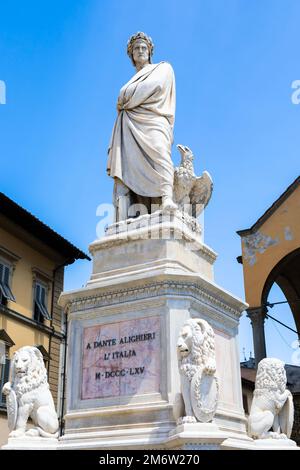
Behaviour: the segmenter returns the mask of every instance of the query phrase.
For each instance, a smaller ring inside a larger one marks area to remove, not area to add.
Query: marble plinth
[[[9,438],[7,444],[1,447],[1,450],[57,450],[59,441],[55,438],[34,437],[30,436],[26,436],[18,438]]]
[[[192,423],[190,424],[183,424],[176,427],[169,435],[167,446],[175,450],[177,449],[186,450],[220,450],[222,442],[226,439],[227,435],[226,432],[222,432],[215,423]]]
[[[222,440],[229,438],[248,440],[246,433],[246,419],[243,411],[238,346],[237,340],[239,319],[246,306],[243,302],[215,284],[213,270],[216,253],[202,242],[200,227],[191,218],[187,218],[178,211],[171,214],[157,213],[118,223],[108,227],[105,236],[89,245],[93,259],[93,271],[90,279],[84,288],[61,294],[60,304],[68,315],[67,404],[65,419],[65,434],[60,440],[59,448],[68,449],[149,449],[180,448],[191,443],[205,445],[220,447]],[[173,414],[173,405],[180,386],[176,349],[178,334],[184,322],[191,317],[206,319],[215,330],[217,373],[220,385],[220,398],[213,425],[203,425],[177,427]],[[208,436],[210,431],[214,437]]]
[[[296,442],[290,439],[258,439],[253,441],[253,447],[257,450],[300,450],[297,446]]]

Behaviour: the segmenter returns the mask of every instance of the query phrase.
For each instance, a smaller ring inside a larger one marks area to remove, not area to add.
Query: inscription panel
[[[160,317],[148,317],[88,327],[83,330],[83,353],[81,399],[89,399],[123,396],[159,392],[160,376]]]

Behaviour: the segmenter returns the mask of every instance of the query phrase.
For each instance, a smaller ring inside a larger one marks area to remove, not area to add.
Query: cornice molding
[[[208,308],[211,307],[218,310],[221,313],[225,313],[233,319],[238,320],[244,308],[244,304],[241,303],[240,309],[232,306],[221,299],[211,291],[193,282],[175,281],[158,281],[137,286],[101,292],[91,295],[87,294],[67,301],[66,307],[70,313],[79,312],[88,309],[93,309],[100,308],[105,306],[123,304],[128,302],[141,301],[163,296],[169,297],[186,297],[206,303]]]
[[[22,258],[18,255],[12,252],[6,248],[1,245],[0,246],[0,257],[7,261],[10,264],[15,268],[16,263]]]

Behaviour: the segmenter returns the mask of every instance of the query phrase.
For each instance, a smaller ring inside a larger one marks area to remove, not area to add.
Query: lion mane
[[[43,357],[41,353],[38,348],[26,346],[19,349],[14,355],[12,360],[11,371],[11,375],[14,389],[18,398],[19,398],[24,394],[32,390],[34,390],[42,386],[49,388],[47,380],[47,372],[44,364]],[[15,373],[15,363],[19,356],[26,352],[30,357],[30,361],[28,364],[26,373],[20,377]]]
[[[14,353],[11,366],[11,381],[6,383],[3,387],[3,392],[7,397],[7,402],[8,424],[11,431],[9,436],[14,438],[26,436],[36,437],[55,438],[58,436],[58,432],[59,424],[52,395],[49,386],[47,378],[47,372],[43,361],[43,357],[38,348],[30,346],[24,346]],[[30,417],[34,426],[27,430],[27,423]]]
[[[286,374],[284,364],[281,360],[272,358],[264,358],[259,364],[256,378],[255,387],[255,394],[258,395],[265,391],[269,392],[274,391],[278,391],[281,393],[283,393],[286,387]]]
[[[204,368],[208,366],[215,369],[215,359],[214,336],[213,328],[208,323],[208,322],[202,319],[189,319],[184,323],[181,333],[181,338],[184,344],[185,343],[189,353],[184,358],[179,352],[179,368],[180,372],[186,375],[191,380],[196,372],[200,368]]]
[[[214,331],[207,321],[199,318],[194,318],[187,320],[181,328],[177,343],[178,364],[180,375],[180,386],[181,392],[175,396],[173,410],[173,414],[177,424],[194,423],[198,421],[203,422],[211,422],[216,411],[218,400],[218,380],[215,376],[216,369],[215,350]],[[204,391],[200,388],[203,380],[205,384]]]

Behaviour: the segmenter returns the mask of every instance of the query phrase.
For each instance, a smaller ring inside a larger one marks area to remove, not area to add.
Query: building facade
[[[89,259],[89,257],[23,208],[0,192],[0,390],[9,377],[10,362],[14,351],[25,345],[37,346],[42,353],[48,372],[48,379],[61,423],[63,410],[64,390],[65,322],[61,309],[58,305],[58,297],[63,290],[64,278],[64,267],[72,263],[77,259]],[[8,432],[7,423],[5,397],[0,392],[0,446],[7,441]]]
[[[270,291],[274,283],[280,287],[292,312],[299,340],[300,336],[300,188],[300,175],[249,229],[241,230],[237,232],[241,236],[242,254],[237,260],[243,264],[244,285],[246,301],[250,305],[246,312],[252,324],[254,351],[254,360],[248,361],[242,364],[241,374],[242,378],[244,407],[246,412],[250,409],[257,365],[263,358],[267,357],[267,349],[264,325],[268,316],[272,318],[267,307],[272,307],[268,299]],[[292,438],[300,445],[300,366],[286,364],[288,387],[294,396],[295,416]]]
[[[300,335],[300,207],[300,175],[259,219],[250,229],[243,230],[236,232],[241,236],[242,248],[242,256],[240,260],[243,266],[244,282],[246,300],[249,305],[247,313],[252,323],[255,359],[257,363],[266,356],[266,349],[264,329],[264,323],[266,318],[268,303],[268,296],[274,282],[279,286],[284,294],[292,312],[297,330]]]

